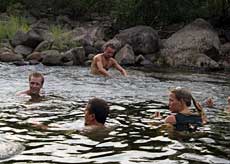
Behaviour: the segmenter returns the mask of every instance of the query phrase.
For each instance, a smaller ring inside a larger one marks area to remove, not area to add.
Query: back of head
[[[88,103],[89,107],[89,112],[95,115],[95,120],[96,118],[97,122],[104,124],[109,113],[109,107],[106,101],[102,99],[96,98],[92,98],[94,99],[90,99]]]
[[[172,89],[171,92],[172,93],[174,93],[177,100],[181,101],[183,100],[187,106],[191,106],[191,102],[192,98],[191,92],[187,89],[183,88],[174,88],[176,89]]]

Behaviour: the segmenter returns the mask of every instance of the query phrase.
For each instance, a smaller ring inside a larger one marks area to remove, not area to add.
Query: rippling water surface
[[[230,94],[230,75],[225,73],[206,74],[161,72],[146,72],[128,69],[129,78],[121,77],[116,71],[111,70],[115,78],[94,77],[89,74],[89,68],[79,67],[46,67],[41,65],[17,67],[10,65],[0,64],[0,84],[1,88],[0,93],[0,138],[4,141],[0,141],[0,145],[6,146],[8,142],[21,145],[20,149],[15,148],[15,155],[10,158],[2,156],[7,154],[4,150],[0,149],[0,157],[2,163],[25,164],[30,163],[39,164],[70,163],[107,164],[117,164],[180,163],[186,164],[190,163],[194,164],[199,163],[230,163],[230,114],[224,110],[227,103],[226,99]],[[200,132],[187,134],[180,134],[168,131],[166,127],[158,123],[162,120],[154,120],[152,116],[154,112],[159,111],[165,116],[169,113],[167,108],[168,94],[168,89],[177,86],[186,87],[191,88],[194,96],[201,102],[212,96],[215,102],[215,108],[205,108],[209,119],[209,124],[202,128]],[[84,108],[87,100],[95,96],[102,98],[108,101],[111,105],[110,115],[107,121],[108,130],[86,133],[82,132],[84,125]],[[28,74],[36,70],[45,74],[45,82],[43,90],[46,96],[46,100],[38,103],[32,103],[28,101],[28,98],[16,97],[14,93],[28,88]],[[40,128],[33,126],[34,123],[40,123],[51,126],[47,129]],[[52,128],[52,125],[58,125],[59,128]]]

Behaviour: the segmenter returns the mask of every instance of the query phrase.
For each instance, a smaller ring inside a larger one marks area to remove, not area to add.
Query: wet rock
[[[132,47],[129,45],[127,44],[116,53],[115,58],[119,64],[124,65],[133,65],[135,62],[135,57]]]
[[[24,146],[21,145],[21,144],[8,141],[4,141],[2,138],[0,141],[0,160],[6,159],[11,157],[17,154],[18,154],[24,150]]]
[[[14,54],[16,53],[5,51],[7,52],[0,53],[0,61],[5,62],[10,62],[19,61],[23,60],[23,56],[20,54]]]
[[[122,46],[126,45],[124,44],[130,44],[133,49],[135,53],[147,54],[155,52],[159,50],[159,37],[156,31],[152,28],[148,26],[136,26],[122,31],[114,37],[116,38],[120,41]]]
[[[39,61],[35,60],[29,60],[28,63],[29,61],[29,65],[36,65],[40,63]]]
[[[68,60],[73,60],[73,64],[76,65],[83,65],[86,57],[85,56],[85,51],[83,47],[76,47],[78,48],[74,48],[70,50],[63,54],[65,55],[62,55],[66,58],[70,59]]]
[[[218,61],[220,57],[220,41],[217,34],[209,23],[202,19],[198,19],[193,22],[185,27],[174,34],[164,43],[164,47],[161,51],[160,64],[167,65],[175,67],[186,66],[190,67],[194,67],[217,68],[219,64],[215,61]]]
[[[14,50],[15,52],[16,53],[24,55],[28,55],[29,54],[33,51],[32,48],[22,45],[17,45],[19,46],[16,46]]]
[[[85,53],[86,55],[91,54],[96,54],[100,52],[94,47],[89,45],[85,46],[84,47]]]
[[[12,39],[11,44],[13,45],[11,46],[15,46],[14,47],[18,45],[22,45],[28,38],[27,34],[25,32],[21,31],[17,31]]]
[[[97,50],[102,51],[102,48],[103,46],[106,42],[103,40],[97,40],[94,44],[94,46]]]
[[[62,65],[62,60],[61,62],[62,56],[58,51],[54,50],[46,50],[48,51],[43,51],[42,53],[44,56],[42,62],[42,64],[50,66],[53,66]]]
[[[41,52],[47,50],[49,50],[51,47],[53,43],[54,42],[51,42],[46,40],[44,41],[43,41],[37,45],[37,46],[34,50],[34,51],[38,51]]]
[[[26,60],[34,60],[40,62],[42,61],[44,55],[40,52],[33,52],[33,53],[27,56]]]
[[[89,60],[92,60],[96,54],[89,54],[88,57]]]
[[[228,68],[230,68],[230,43],[225,43],[227,44],[221,45],[221,58],[219,62],[220,65],[224,68],[230,69]]]
[[[89,45],[93,46],[96,41],[99,40],[104,40],[105,36],[105,28],[102,26],[95,24],[97,25],[84,24],[80,27],[76,27],[75,29],[68,33],[68,36],[70,36],[71,40],[78,42],[85,46],[85,45]]]
[[[139,64],[143,61],[146,60],[144,56],[142,55],[138,55],[135,59],[135,64]]]
[[[215,144],[216,143],[215,140],[214,140],[210,138],[200,138],[199,141],[209,144]]]
[[[19,61],[17,61],[13,62],[14,65],[19,66],[29,65],[29,62],[27,62],[23,60]]]

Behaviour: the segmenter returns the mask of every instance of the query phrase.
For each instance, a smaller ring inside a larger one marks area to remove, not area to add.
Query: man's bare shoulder
[[[16,96],[19,96],[28,95],[28,90],[24,90],[26,91],[20,91],[16,93]]]
[[[96,55],[92,58],[95,60],[95,59],[100,60],[101,59],[103,54],[101,53]]]

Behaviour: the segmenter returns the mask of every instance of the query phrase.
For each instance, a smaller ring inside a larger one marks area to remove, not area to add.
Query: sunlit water
[[[121,77],[115,70],[110,70],[115,78],[109,78],[90,76],[88,67],[46,67],[41,65],[16,67],[12,65],[0,64],[0,84],[1,88],[0,93],[0,136],[1,140],[0,145],[0,158],[2,163],[25,164],[29,163],[40,164],[62,163],[119,164],[178,163],[230,163],[230,114],[224,110],[227,103],[226,99],[230,94],[230,75],[222,73],[209,75],[205,74],[185,73],[145,72],[132,69],[128,69],[129,78]],[[168,89],[177,86],[186,87],[191,89],[194,97],[201,102],[212,96],[215,102],[215,108],[205,108],[209,120],[209,124],[202,128],[199,133],[183,134],[171,133],[160,124],[154,124],[163,120],[154,120],[152,116],[154,112],[159,111],[165,116],[170,113],[167,108],[168,94]],[[84,108],[87,100],[95,96],[107,100],[111,105],[110,115],[106,123],[108,130],[88,133],[81,132],[84,127]],[[41,71],[45,76],[45,82],[43,91],[46,96],[46,100],[38,103],[30,103],[26,97],[16,97],[15,93],[19,91],[24,90],[28,87],[28,74],[33,71]],[[47,125],[51,128],[45,129],[34,127],[34,123]],[[8,152],[8,157],[6,151],[5,147],[15,147],[15,149],[11,148],[12,153]],[[52,128],[53,125],[58,126],[58,128]]]

